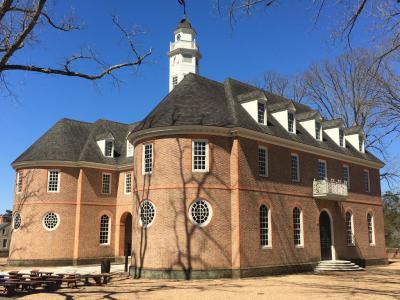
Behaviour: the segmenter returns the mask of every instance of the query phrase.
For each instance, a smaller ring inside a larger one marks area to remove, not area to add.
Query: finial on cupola
[[[181,4],[182,5],[184,10],[184,14],[183,18],[186,18],[186,4],[185,0],[178,0],[179,4]]]

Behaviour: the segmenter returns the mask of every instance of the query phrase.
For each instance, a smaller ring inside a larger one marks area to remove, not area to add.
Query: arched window
[[[271,246],[271,241],[270,230],[271,226],[270,225],[270,212],[267,206],[265,205],[261,205],[260,210],[260,241],[261,247],[267,247]]]
[[[293,210],[293,232],[294,242],[295,246],[302,246],[303,244],[303,228],[302,219],[302,212],[300,208],[296,207]]]
[[[110,242],[110,229],[109,231],[110,225],[110,220],[109,216],[105,215],[102,215],[100,221],[100,245],[108,245]]]
[[[374,223],[373,217],[371,213],[368,213],[367,217],[368,231],[369,244],[372,245],[376,244],[375,243]]]
[[[352,213],[348,211],[345,215],[346,231],[346,237],[347,245],[354,245],[354,232],[353,217]]]

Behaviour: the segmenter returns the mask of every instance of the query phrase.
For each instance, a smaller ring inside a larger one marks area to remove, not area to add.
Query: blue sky
[[[2,131],[2,148],[0,158],[0,212],[12,206],[14,176],[10,163],[32,144],[58,120],[64,117],[86,121],[94,121],[100,118],[129,123],[144,118],[168,92],[168,60],[166,55],[175,28],[182,15],[182,11],[175,0],[133,1],[96,1],[92,0],[78,1],[65,1],[50,9],[55,15],[61,16],[72,6],[79,23],[84,24],[84,29],[66,34],[42,28],[38,33],[39,41],[21,51],[14,62],[24,62],[47,66],[57,66],[69,55],[77,52],[82,47],[89,46],[108,62],[120,62],[128,58],[126,45],[111,21],[112,15],[118,15],[122,24],[138,24],[146,33],[137,39],[137,45],[144,52],[152,47],[153,53],[149,59],[136,73],[124,71],[119,74],[124,83],[117,89],[109,79],[94,83],[82,79],[23,73],[10,73],[6,75],[11,88],[18,99],[0,98],[0,127]],[[333,43],[331,37],[332,29],[340,16],[333,10],[314,26],[315,11],[306,7],[312,1],[282,1],[279,6],[247,18],[240,19],[232,29],[228,20],[218,15],[210,0],[195,1],[188,2],[188,16],[198,35],[198,41],[203,57],[200,63],[200,74],[222,82],[227,76],[246,81],[257,80],[267,69],[286,74],[294,74],[305,70],[310,63],[335,57],[343,51],[344,45],[339,42]],[[354,46],[367,46],[368,42],[363,32],[356,28]]]

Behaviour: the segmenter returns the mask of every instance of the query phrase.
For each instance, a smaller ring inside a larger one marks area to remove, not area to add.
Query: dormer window
[[[360,152],[364,152],[364,141],[363,137],[359,136],[359,150]]]
[[[289,111],[288,114],[288,131],[292,133],[294,133],[294,113]]]
[[[134,148],[133,144],[128,141],[127,142],[127,157],[132,157],[134,153]]]
[[[315,123],[315,136],[317,140],[322,140],[321,135],[321,123],[317,121]]]
[[[104,155],[107,157],[113,157],[114,144],[113,141],[109,140],[106,140],[105,143],[105,148]]]
[[[339,145],[342,147],[344,147],[344,133],[343,129],[339,129]]]
[[[261,102],[258,102],[258,123],[261,124],[265,124],[265,104]]]

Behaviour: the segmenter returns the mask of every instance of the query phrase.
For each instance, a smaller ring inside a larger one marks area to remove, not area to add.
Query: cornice
[[[239,127],[231,128],[227,128],[212,126],[190,125],[185,125],[183,126],[169,126],[165,127],[148,129],[129,133],[127,137],[133,144],[145,139],[170,135],[187,134],[204,134],[229,137],[237,136],[275,145],[286,147],[291,149],[338,160],[345,162],[356,164],[373,168],[382,168],[384,164],[343,154],[336,152],[320,148],[274,136]]]
[[[12,166],[15,169],[21,168],[40,167],[63,167],[86,168],[90,168],[106,170],[115,171],[120,171],[133,168],[133,162],[130,164],[116,165],[112,165],[83,161],[76,162],[68,161],[43,160],[42,160],[38,161],[29,161],[13,163]]]

